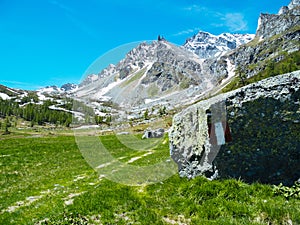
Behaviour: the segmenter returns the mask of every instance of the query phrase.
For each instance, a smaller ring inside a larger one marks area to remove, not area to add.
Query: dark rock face
[[[232,92],[228,93],[206,100],[188,108],[174,117],[173,124],[170,135],[171,156],[178,165],[180,176],[191,178],[200,175],[205,175],[212,178],[218,177],[223,178],[239,178],[250,183],[258,181],[262,183],[291,185],[300,178],[300,71],[271,78],[247,86]],[[216,129],[214,133],[210,132],[212,127]],[[212,114],[211,119],[208,112]]]
[[[77,86],[76,84],[68,83],[63,85],[62,84],[61,89],[65,91],[70,91],[78,87]]]

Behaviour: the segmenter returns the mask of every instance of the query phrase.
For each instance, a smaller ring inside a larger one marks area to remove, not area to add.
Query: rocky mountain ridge
[[[115,111],[129,113],[131,118],[140,116],[142,111],[149,109],[157,112],[156,108],[164,107],[168,109],[180,108],[193,103],[214,93],[220,89],[233,79],[245,79],[256,75],[275,64],[287,58],[292,54],[299,52],[299,41],[300,33],[298,12],[299,8],[299,1],[293,0],[288,7],[282,7],[276,15],[261,16],[256,35],[254,39],[248,42],[253,37],[249,35],[241,35],[223,34],[216,36],[202,32],[187,40],[185,46],[177,46],[164,39],[160,39],[151,43],[142,43],[127,53],[124,59],[115,65],[111,64],[106,68],[98,73],[89,75],[79,86],[68,84],[61,88],[55,87],[48,87],[38,91],[41,95],[45,94],[56,95],[64,95],[89,104],[96,111],[100,111],[103,105],[114,105],[120,107]],[[274,31],[276,35],[267,36]],[[211,48],[207,46],[215,46]]]
[[[300,41],[300,8],[299,1],[295,0],[292,0],[289,5],[280,9],[278,14],[261,14],[258,20],[258,28],[254,39],[248,43],[239,47],[235,50],[217,59],[209,59],[211,66],[210,72],[213,76],[217,74],[221,71],[225,74],[229,74],[229,71],[223,61],[229,61],[236,69],[239,68],[240,75],[249,78],[258,74],[269,66],[271,66],[287,58],[292,54],[300,50],[299,39]]]
[[[225,33],[218,35],[213,35],[207,32],[200,31],[192,37],[186,40],[185,44],[182,46],[186,49],[194,53],[203,59],[206,59],[215,57],[219,57],[225,54],[229,51],[235,49],[239,46],[247,43],[254,38],[254,34],[235,34]]]
[[[110,76],[119,72],[118,78],[123,79],[140,68],[141,70],[146,64],[150,64],[156,61],[162,61],[164,62],[173,61],[177,67],[174,56],[179,55],[189,55],[189,57],[195,60],[197,58],[201,60],[218,57],[225,54],[229,51],[234,49],[241,45],[246,44],[254,38],[254,35],[250,34],[236,34],[224,33],[216,36],[207,32],[199,31],[199,33],[186,40],[186,43],[182,46],[177,46],[168,42],[167,40],[163,39],[149,43],[144,42],[140,44],[135,48],[134,48],[126,54],[125,58],[115,65],[111,64],[97,74],[88,75],[79,86],[87,85],[96,81],[102,78]],[[160,43],[168,43],[174,47],[179,47],[169,57],[165,54],[161,52],[167,49]],[[192,54],[184,52],[185,49],[199,57],[196,57]],[[186,65],[179,65],[182,67]]]
[[[175,46],[163,39],[152,43],[143,43],[129,52],[124,59],[120,61],[117,65],[110,65],[98,74],[94,74],[88,77],[82,84],[77,96],[87,96],[96,100],[100,98],[110,99],[119,104],[126,102],[131,104],[134,102],[139,105],[144,104],[145,101],[152,102],[159,98],[169,101],[171,106],[183,99],[177,97],[182,95],[191,96],[198,96],[203,95],[212,88],[235,76],[239,70],[240,75],[249,78],[266,69],[267,65],[272,62],[277,63],[284,59],[289,55],[299,50],[299,16],[297,17],[299,9],[299,1],[293,0],[288,7],[283,7],[277,15],[261,14],[259,20],[257,32],[254,39],[252,35],[243,35],[223,34],[215,36],[205,32],[200,32],[192,38],[188,39],[184,46]],[[135,80],[135,85],[124,80],[130,81]]]
[[[288,30],[293,27],[298,26],[299,26],[300,20],[300,4],[298,0],[292,0],[288,6],[284,6],[280,8],[278,14],[271,14],[261,13],[261,14],[258,21],[258,26],[257,30],[256,35],[259,39],[265,39],[281,33]]]
[[[48,86],[41,88],[40,88],[36,91],[45,94],[67,94],[76,91],[76,90],[78,87],[78,85],[77,84],[69,83],[65,83],[67,84],[63,84],[61,87],[55,86],[57,85]]]

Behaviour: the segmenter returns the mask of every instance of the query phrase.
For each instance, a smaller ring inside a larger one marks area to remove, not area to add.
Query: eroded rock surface
[[[300,71],[270,78],[225,94],[200,102],[186,109],[174,117],[170,135],[170,152],[173,159],[178,165],[180,176],[192,178],[198,175],[205,175],[209,178],[219,177],[224,178],[240,178],[247,182],[258,182],[266,183],[291,185],[300,178]]]

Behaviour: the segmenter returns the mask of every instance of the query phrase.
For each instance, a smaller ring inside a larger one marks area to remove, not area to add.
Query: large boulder
[[[160,138],[164,136],[164,129],[162,128],[158,128],[160,129],[153,130],[149,129],[145,130],[144,135],[143,134],[142,139],[155,138]]]
[[[170,150],[171,156],[178,166],[180,176],[191,178],[202,174],[210,178],[240,178],[249,183],[257,181],[263,183],[291,185],[300,178],[300,71],[291,73],[270,78],[212,98],[198,103],[186,109],[174,117],[172,127],[170,131]]]

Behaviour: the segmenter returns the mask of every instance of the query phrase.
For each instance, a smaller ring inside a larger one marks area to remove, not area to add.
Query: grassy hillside
[[[226,92],[237,89],[248,84],[254,83],[256,82],[264,79],[270,77],[291,72],[298,70],[300,70],[300,52],[298,51],[297,51],[290,54],[285,53],[281,53],[284,58],[282,61],[276,62],[275,63],[274,59],[270,59],[265,62],[265,66],[263,70],[253,77],[247,78],[246,74],[243,73],[242,70],[237,69],[236,72],[236,76],[222,91],[223,93]],[[256,66],[252,64],[250,66],[254,67]]]
[[[175,175],[164,181],[152,185],[136,187],[127,186],[113,182],[104,178],[100,179],[98,174],[86,163],[77,147],[73,136],[46,136],[42,137],[29,135],[24,136],[11,134],[0,139],[0,224],[292,224],[300,224],[300,201],[293,198],[287,199],[283,196],[274,196],[272,186],[257,184],[250,185],[238,180],[227,180],[209,181],[201,177],[191,180],[183,179]],[[140,155],[139,151],[130,150],[118,142],[117,136],[101,136],[102,141],[115,157],[124,156],[128,159]],[[152,154],[136,160],[132,165],[146,165],[167,158],[169,153],[168,144],[165,137]]]

